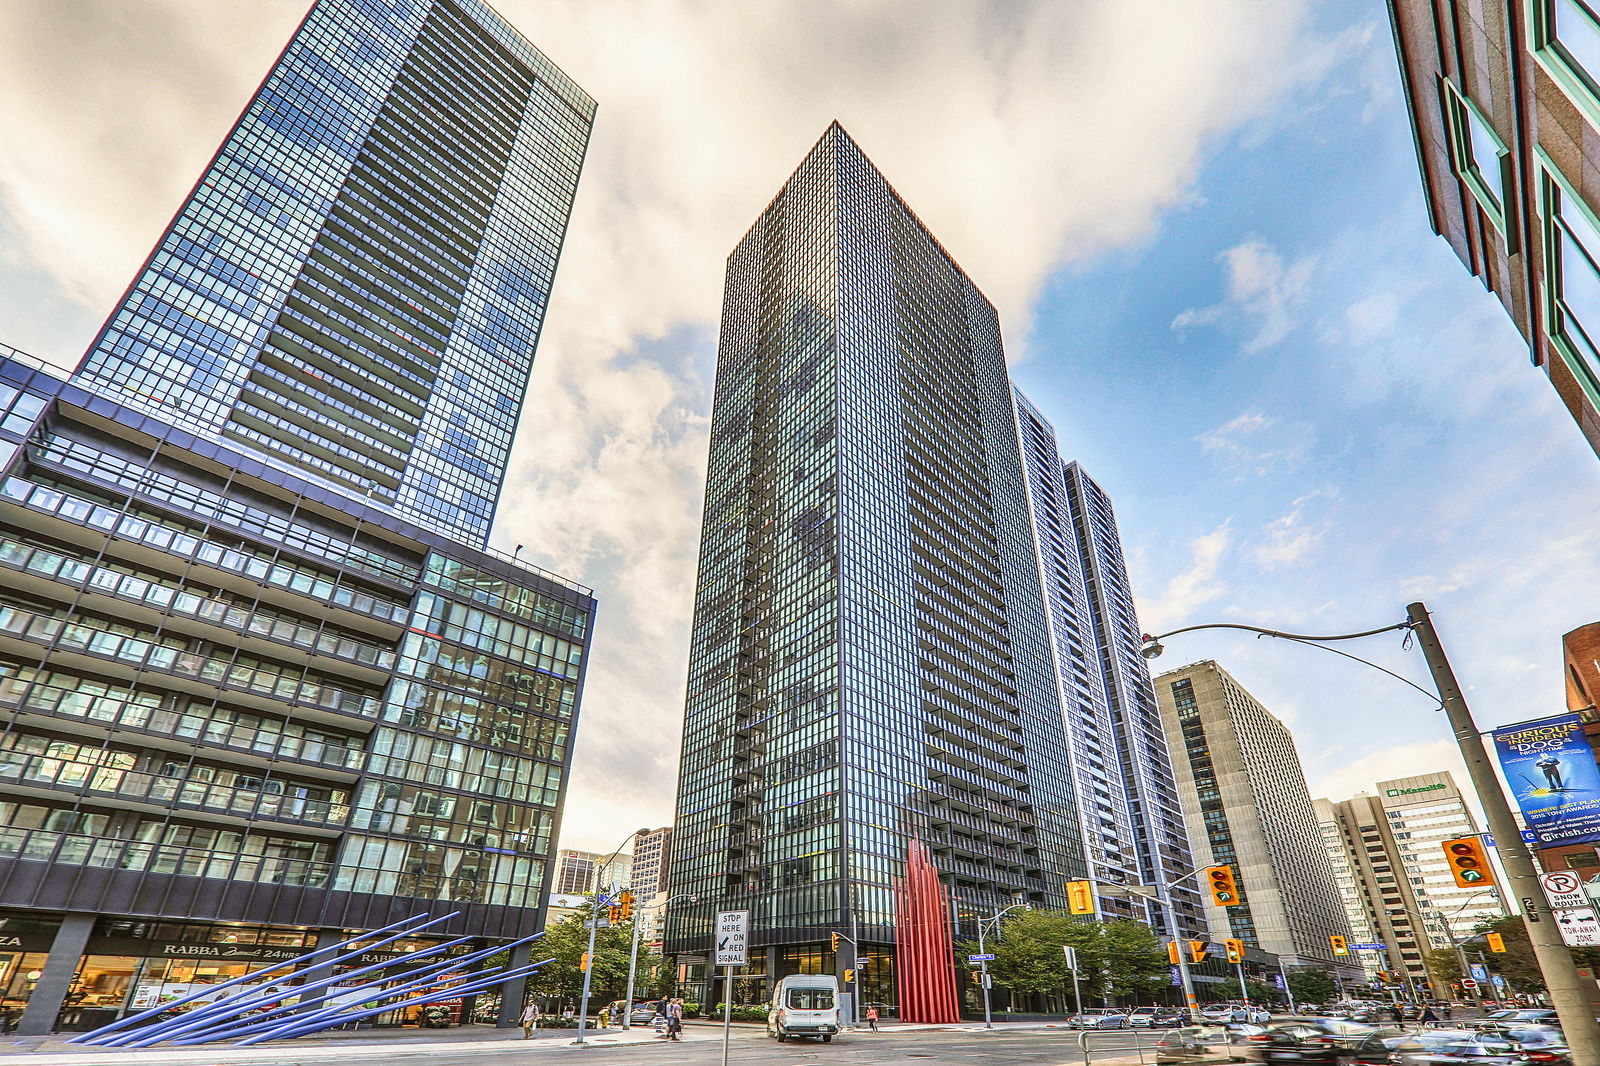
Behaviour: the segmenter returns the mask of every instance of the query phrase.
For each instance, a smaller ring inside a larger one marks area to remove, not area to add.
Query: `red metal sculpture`
[[[959,1021],[959,1003],[957,997],[947,889],[941,884],[926,847],[914,836],[909,844],[905,875],[895,881],[897,947],[895,969],[898,987],[901,1021],[946,1024]]]

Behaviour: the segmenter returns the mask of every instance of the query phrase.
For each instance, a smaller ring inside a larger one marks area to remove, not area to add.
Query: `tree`
[[[1250,1002],[1259,1004],[1277,1001],[1283,999],[1283,994],[1277,989],[1257,980],[1246,979]],[[1209,986],[1208,997],[1217,1000],[1241,1000],[1239,981],[1231,978]]]
[[[1337,998],[1337,985],[1330,974],[1321,970],[1299,970],[1287,974],[1287,983],[1297,1002],[1325,1004],[1334,1002]]]
[[[1532,950],[1523,919],[1519,916],[1507,915],[1481,923],[1475,931],[1475,937],[1464,945],[1472,956],[1482,952],[1483,960],[1491,971],[1505,978],[1511,990],[1519,993],[1543,991],[1543,978]],[[1573,948],[1571,953],[1578,966],[1600,967],[1600,948]],[[1507,951],[1503,953],[1490,953],[1484,940],[1476,939],[1489,931],[1501,934]],[[1452,961],[1452,968],[1460,975],[1456,964]]]
[[[1082,993],[1085,999],[1148,995],[1168,984],[1166,954],[1156,936],[1144,924],[1124,919],[1102,922],[1060,910],[1016,911],[1003,922],[995,937],[986,940],[985,949],[997,957],[988,966],[996,984],[1020,995],[1059,994],[1070,988],[1073,980],[1062,947],[1071,946],[1077,950]],[[958,958],[980,953],[975,940],[957,944]]]
[[[1435,948],[1428,951],[1424,957],[1425,967],[1436,988],[1442,989],[1460,980],[1463,975],[1456,952],[1451,948]]]
[[[552,960],[530,975],[527,985],[534,994],[577,1003],[581,995],[584,974],[581,968],[582,955],[588,948],[589,931],[583,926],[590,912],[587,908],[546,927],[545,937],[533,943],[534,959],[548,958]],[[602,1004],[622,997],[626,989],[632,931],[631,920],[597,930],[591,990],[591,1004]],[[653,967],[659,976],[667,970],[664,959],[640,943],[635,994],[648,994],[659,982],[650,978]]]

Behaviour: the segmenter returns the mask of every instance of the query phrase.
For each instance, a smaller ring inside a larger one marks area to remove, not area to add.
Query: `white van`
[[[773,995],[767,1019],[767,1034],[784,1043],[790,1036],[816,1037],[827,1044],[840,1029],[838,981],[831,975],[792,975],[781,979]]]

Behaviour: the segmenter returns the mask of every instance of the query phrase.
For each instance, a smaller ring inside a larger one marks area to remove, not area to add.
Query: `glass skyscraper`
[[[1018,425],[1051,629],[1091,878],[1098,885],[1167,884],[1195,869],[1175,780],[1150,677],[1138,649],[1142,641],[1110,497],[1075,463],[1064,463],[1053,426],[1020,390],[1015,391]],[[1200,893],[1191,880],[1172,889],[1182,938],[1207,936]],[[1137,918],[1168,934],[1165,910],[1117,896],[1096,894],[1100,916]]]
[[[24,1007],[19,1032],[87,1027],[420,912],[457,916],[413,939],[413,946],[463,936],[492,943],[542,926],[596,601],[590,589],[484,548],[594,105],[499,17],[475,0],[320,0],[299,29],[68,383],[12,350],[0,349],[0,948],[0,1008]],[[520,982],[459,1007],[510,1024],[522,1007]]]
[[[486,543],[595,111],[594,101],[480,0],[318,0],[85,355],[75,381],[208,438],[238,443],[288,468],[353,492],[411,521],[479,545]]]
[[[1064,907],[1064,883],[1087,871],[1012,401],[995,310],[842,129],[832,125],[739,244],[728,262],[669,891],[699,896],[670,918],[666,949],[686,961],[709,950],[713,911],[750,908],[755,957],[739,997],[760,998],[760,982],[796,972],[858,970],[858,991],[867,1001],[894,1002],[892,881],[902,872],[912,834],[930,846],[953,897],[962,936],[976,935],[971,919],[1020,901]],[[833,930],[860,941],[835,957],[828,948]]]

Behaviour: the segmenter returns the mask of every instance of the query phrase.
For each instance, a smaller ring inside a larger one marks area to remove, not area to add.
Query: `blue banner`
[[[1600,770],[1578,714],[1567,715],[1494,729],[1493,739],[1504,775],[1540,848],[1600,840]]]

